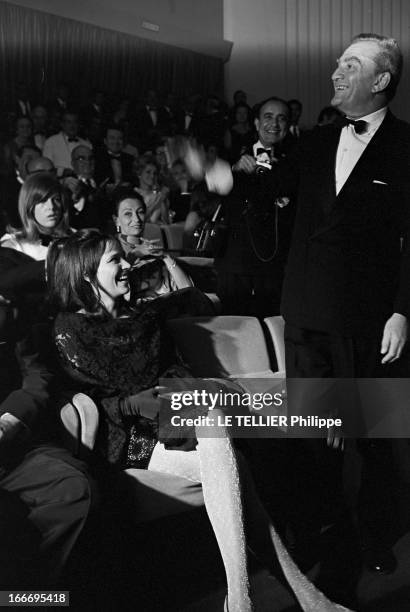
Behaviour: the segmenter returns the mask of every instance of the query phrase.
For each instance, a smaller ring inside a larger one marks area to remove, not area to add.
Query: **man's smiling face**
[[[267,148],[283,140],[287,134],[288,128],[288,124],[289,110],[286,104],[285,104],[280,101],[274,101],[272,100],[265,103],[261,108],[259,114],[259,118],[255,119],[255,126],[261,143]]]
[[[376,58],[380,50],[377,43],[370,41],[357,41],[348,47],[338,61],[338,66],[332,76],[335,92],[331,102],[332,106],[336,107],[350,117],[360,117],[371,113],[378,109],[375,105],[375,86],[379,73]]]

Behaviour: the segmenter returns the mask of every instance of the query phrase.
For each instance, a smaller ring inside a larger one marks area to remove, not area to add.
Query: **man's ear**
[[[260,123],[259,118],[255,118],[254,120],[254,124],[257,132],[259,132],[259,127]]]
[[[389,84],[391,80],[391,73],[386,71],[379,74],[378,74],[376,79],[373,85],[372,90],[373,93],[379,93],[385,90]]]

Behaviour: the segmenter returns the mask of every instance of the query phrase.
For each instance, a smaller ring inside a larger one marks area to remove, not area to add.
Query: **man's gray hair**
[[[379,51],[375,58],[378,68],[380,72],[389,72],[391,76],[390,83],[384,91],[390,101],[394,96],[401,77],[403,62],[403,56],[397,41],[393,38],[371,33],[362,33],[352,38],[352,43],[360,41],[366,41],[375,42],[379,47]]]

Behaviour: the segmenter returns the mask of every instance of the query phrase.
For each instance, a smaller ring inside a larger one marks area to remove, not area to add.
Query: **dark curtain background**
[[[13,103],[15,83],[25,81],[34,99],[47,101],[55,91],[56,83],[63,81],[68,83],[72,94],[80,105],[84,102],[93,88],[100,88],[109,94],[129,96],[141,99],[147,89],[153,88],[161,92],[171,91],[182,97],[190,93],[221,93],[223,84],[223,67],[222,60],[166,45],[32,10],[0,2],[0,81],[2,89],[2,105],[8,106]]]

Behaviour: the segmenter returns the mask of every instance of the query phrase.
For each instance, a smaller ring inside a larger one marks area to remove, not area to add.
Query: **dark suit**
[[[224,244],[216,258],[216,266],[218,273],[218,295],[222,302],[222,306],[224,314],[251,315],[262,317],[278,314],[283,274],[294,218],[294,200],[282,209],[275,204],[275,200],[280,197],[291,197],[295,190],[295,176],[286,145],[276,148],[275,155],[279,161],[272,163],[272,168],[264,173],[247,174],[243,172],[234,172],[234,189],[224,200],[223,215],[226,226],[226,235]],[[253,149],[247,153],[253,156]]]
[[[305,152],[301,153],[301,172],[298,210],[283,289],[282,310],[286,323],[297,327],[326,332],[337,332],[346,336],[371,335],[378,334],[394,311],[410,317],[410,248],[408,243],[410,215],[409,199],[410,191],[410,126],[389,113],[369,143],[340,192],[336,197],[334,169],[340,130],[331,126],[320,127],[312,133]],[[403,253],[401,247],[401,237],[405,237]]]
[[[96,151],[95,160],[95,171],[94,176],[98,187],[99,185],[108,179],[108,183],[115,183],[115,179],[112,164],[113,157],[111,156],[105,147]],[[132,179],[132,166],[134,159],[131,155],[121,152],[117,158],[121,165],[122,175],[122,182],[130,182]]]
[[[32,342],[23,341],[19,346],[19,360],[23,374],[20,388],[10,393],[0,406],[0,415],[8,413],[19,419],[31,434],[29,438],[22,436],[12,440],[11,444],[0,443],[0,533],[8,534],[11,538],[3,538],[0,553],[1,568],[0,587],[5,588],[43,588],[55,584],[85,524],[89,512],[91,500],[91,488],[84,464],[73,457],[64,449],[52,442],[51,426],[53,419],[51,412],[47,410],[48,388],[51,378],[50,371],[43,365],[45,356],[38,353]],[[46,344],[43,337],[41,347]]]
[[[384,325],[394,312],[410,317],[410,254],[409,245],[410,199],[410,126],[388,112],[383,122],[370,141],[337,196],[335,188],[335,162],[341,129],[333,126],[317,127],[305,141],[306,147],[301,153],[301,172],[297,215],[283,288],[282,311],[286,324],[285,334],[287,377],[292,378],[333,378],[387,376],[393,375],[393,366],[381,366],[380,348]],[[361,442],[361,449],[364,455],[364,474],[359,513],[369,542],[388,532],[388,523],[394,520],[391,504],[392,460],[390,444],[383,441]],[[357,415],[362,406],[353,390],[352,395],[344,397],[344,416],[354,432],[361,423]],[[315,446],[310,474],[319,474],[327,459]],[[327,488],[327,482],[339,480],[331,470],[326,481],[316,477],[317,495]],[[289,399],[292,409],[299,411],[295,397],[293,382],[289,381]],[[307,396],[298,390],[302,410],[307,408]],[[304,491],[303,476],[299,470],[298,492]],[[340,397],[332,395],[332,402],[339,401]],[[293,451],[300,454],[300,450],[294,446]],[[388,535],[384,544],[390,544]]]

